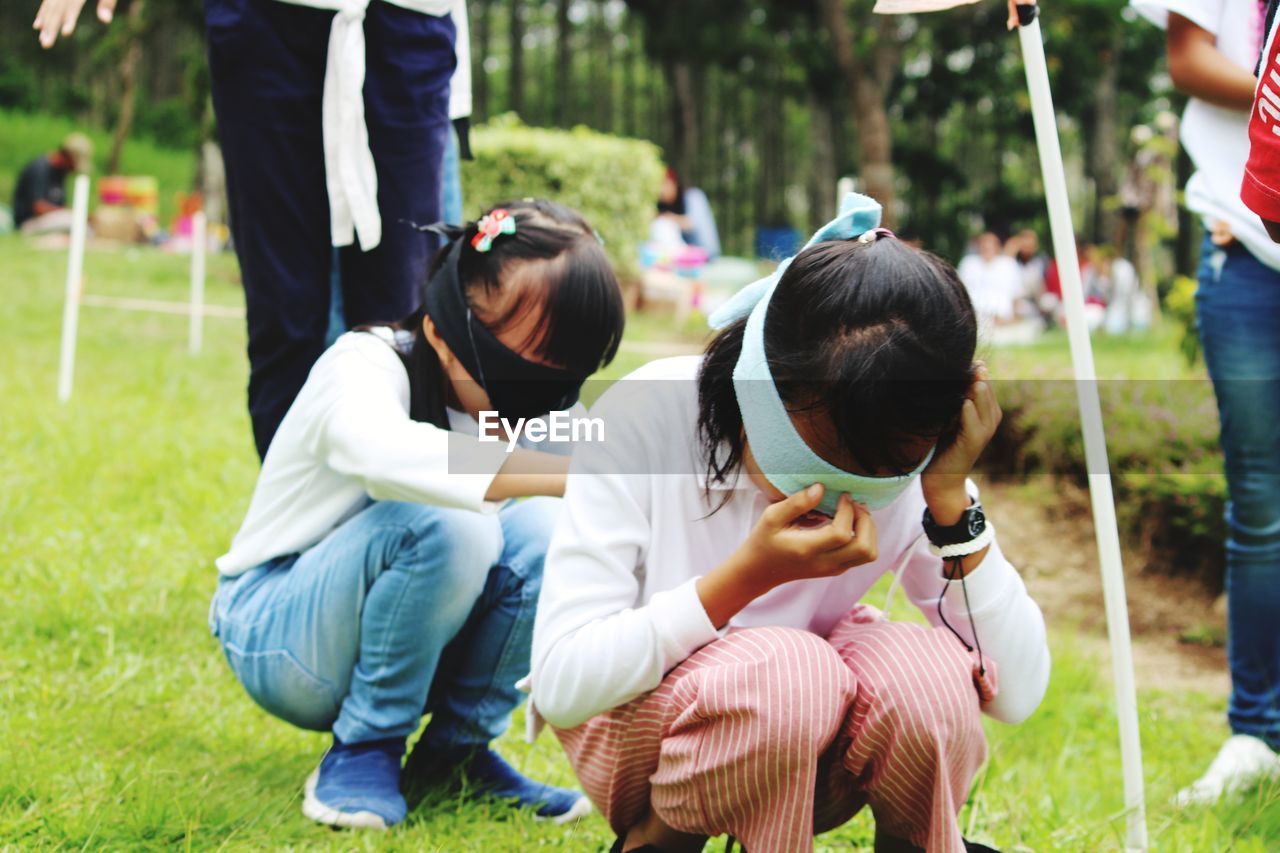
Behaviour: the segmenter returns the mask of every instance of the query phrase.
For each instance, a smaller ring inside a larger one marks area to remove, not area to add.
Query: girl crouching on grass
[[[428,712],[432,717],[405,769],[404,788],[420,788],[462,769],[474,789],[535,809],[539,815],[568,821],[591,807],[580,793],[539,784],[519,774],[487,747],[507,726],[520,696],[514,684],[528,672],[530,635],[547,542],[559,502],[544,497],[503,505],[509,498],[562,495],[568,457],[523,448],[507,453],[507,441],[480,441],[477,416],[492,410],[513,421],[573,407],[584,379],[614,356],[623,330],[623,311],[618,283],[591,227],[575,212],[545,201],[525,201],[493,210],[440,251],[424,293],[424,308],[397,326],[348,332],[319,359],[268,451],[244,524],[217,565],[221,576],[209,619],[235,675],[258,705],[295,726],[333,732],[333,745],[305,784],[304,814],[333,826],[385,828],[406,818],[401,761],[408,738]]]
[[[809,850],[815,833],[840,826],[866,805],[874,812],[878,850],[965,851],[956,817],[986,750],[979,712],[1016,723],[1036,709],[1048,684],[1049,661],[1042,615],[996,544],[967,476],[1001,419],[984,370],[973,362],[976,340],[974,311],[951,266],[878,230],[879,205],[850,195],[838,217],[776,274],[741,293],[711,319],[725,322],[703,357],[669,359],[648,365],[610,389],[591,413],[606,423],[606,441],[578,449],[562,516],[550,549],[534,635],[533,697],[537,710],[554,727],[585,789],[619,835],[613,850],[698,850],[710,835],[730,833],[751,853]],[[891,571],[933,627],[889,621],[860,600],[877,579]]]

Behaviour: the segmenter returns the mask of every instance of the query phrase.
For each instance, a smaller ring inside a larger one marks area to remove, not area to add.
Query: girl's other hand
[[[42,47],[49,48],[55,43],[58,36],[69,37],[73,32],[85,0],[43,0],[33,23],[33,29],[39,31],[39,40]],[[98,0],[96,11],[98,19],[104,24],[108,24],[112,21],[117,0]]]
[[[698,594],[711,621],[719,628],[754,600],[779,585],[795,580],[836,576],[855,566],[872,562],[878,557],[876,531],[869,511],[843,494],[840,498],[835,516],[825,523],[818,522],[814,513],[823,496],[823,486],[816,484],[768,507],[756,523],[747,539],[729,559],[698,580]]]
[[[938,523],[944,525],[955,523],[969,503],[965,482],[971,473],[977,460],[992,439],[1002,419],[1002,412],[991,387],[989,374],[985,365],[980,363],[962,409],[958,433],[954,441],[945,449],[938,452],[922,474],[921,483],[927,505]]]

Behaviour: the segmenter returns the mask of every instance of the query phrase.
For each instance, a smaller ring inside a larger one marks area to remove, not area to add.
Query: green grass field
[[[556,849],[590,851],[606,848],[612,834],[598,817],[569,829],[540,824],[499,804],[433,798],[388,836],[339,834],[315,827],[298,813],[302,782],[327,745],[322,735],[297,731],[261,712],[235,683],[206,627],[207,604],[216,580],[212,561],[227,545],[246,507],[257,468],[243,399],[247,370],[241,321],[208,319],[203,355],[186,354],[186,318],[84,307],[75,388],[70,405],[58,405],[55,393],[65,254],[33,251],[10,237],[0,245],[0,520],[0,846],[48,849],[208,848],[470,850]],[[1079,651],[1068,615],[1055,614],[1054,677],[1044,705],[1030,721],[1015,729],[990,722],[991,757],[961,818],[967,834],[1007,850],[1108,850],[1122,847],[1123,828],[1117,739],[1105,662]],[[1152,847],[1164,851],[1263,851],[1280,849],[1280,788],[1272,787],[1215,809],[1174,813],[1167,799],[1201,770],[1226,734],[1222,697],[1146,690],[1140,694]],[[85,265],[88,293],[181,300],[186,289],[186,259],[150,251],[91,252]],[[510,733],[500,746],[526,773],[568,785],[572,774],[549,735],[530,748]],[[1103,373],[1175,358],[1158,336],[1143,343],[1102,346]],[[209,303],[241,304],[233,261],[221,256],[210,263]],[[871,818],[864,816],[817,842],[823,850],[863,849],[871,842]],[[687,340],[648,318],[629,331],[629,343]],[[1026,356],[1039,365],[1067,365],[1062,338],[1049,339]],[[632,350],[616,366],[622,372],[651,355]],[[995,363],[1011,366],[1025,355],[1000,353]]]

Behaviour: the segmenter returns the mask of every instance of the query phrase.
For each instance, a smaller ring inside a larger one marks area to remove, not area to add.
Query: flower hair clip
[[[883,227],[878,227],[866,231],[857,238],[858,242],[866,244],[874,242],[879,239],[885,237],[895,237],[895,235],[890,229]]]
[[[471,243],[474,249],[479,252],[488,252],[492,247],[494,239],[500,235],[516,233],[516,221],[509,211],[499,207],[484,216],[477,222],[477,233],[473,236]]]

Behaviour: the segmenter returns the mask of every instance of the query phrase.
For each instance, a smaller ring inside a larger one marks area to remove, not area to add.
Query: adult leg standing
[[[249,409],[259,456],[264,456],[280,423],[325,345],[331,299],[332,252],[321,118],[328,39],[334,13],[270,0],[205,0],[213,100],[226,167],[230,225],[246,292],[250,366]],[[368,253],[353,245],[339,252],[346,325],[401,319],[412,310],[434,243],[399,220],[427,223],[439,219],[440,175],[446,129],[449,81],[454,65],[452,20],[412,12],[384,3],[372,3],[366,15],[366,115],[379,184],[378,199],[383,226],[383,242]]]
[[[1228,716],[1233,735],[1203,778],[1179,795],[1181,802],[1210,801],[1261,773],[1280,773],[1280,700],[1280,634],[1274,616],[1280,609],[1280,294],[1280,273],[1261,263],[1239,242],[1222,249],[1204,240],[1197,298],[1199,331],[1220,414],[1222,443],[1229,496],[1227,523],[1228,660],[1233,681]]]
[[[328,37],[333,13],[269,0],[206,0],[205,8],[213,102],[226,169],[229,221],[246,294],[250,373],[248,397],[258,455],[264,456],[276,429],[324,347],[330,297],[331,254],[321,115]]]
[[[382,230],[381,244],[367,252],[354,245],[340,249],[342,292],[347,327],[402,319],[416,307],[436,242],[434,235],[415,229],[411,223],[422,225],[440,221],[444,157],[449,129],[448,109],[450,82],[455,66],[453,19],[426,15],[376,1],[369,6],[365,18],[366,56],[365,106],[370,145],[376,167]]]

